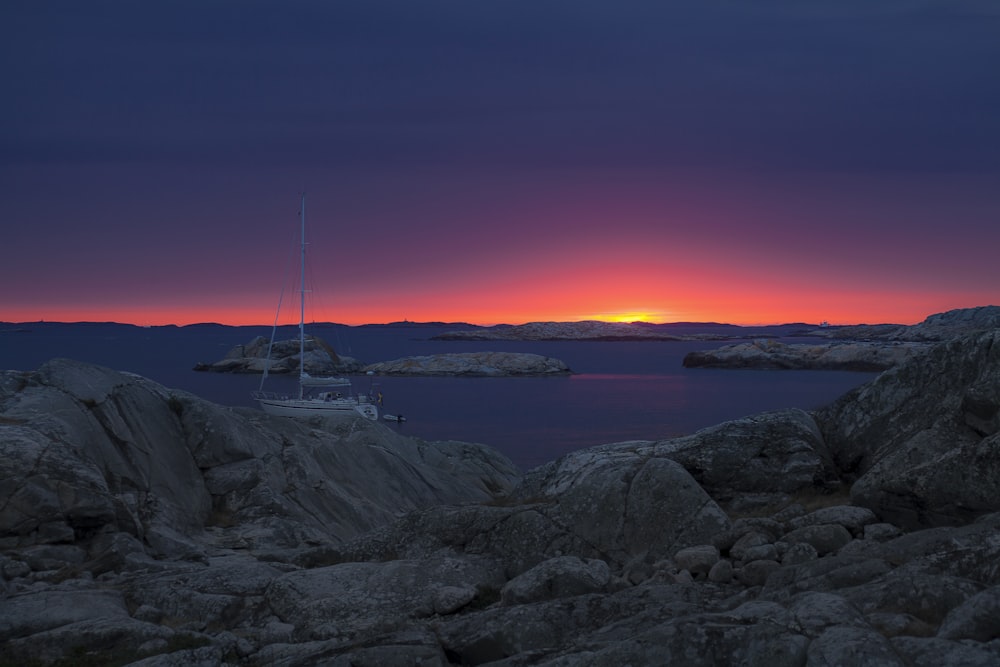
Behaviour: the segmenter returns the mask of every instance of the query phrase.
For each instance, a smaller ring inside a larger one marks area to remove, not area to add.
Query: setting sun
[[[586,318],[600,321],[626,323],[642,322],[657,323],[668,321],[668,317],[666,313],[661,312],[641,311],[627,311],[625,312],[620,312],[602,313]]]

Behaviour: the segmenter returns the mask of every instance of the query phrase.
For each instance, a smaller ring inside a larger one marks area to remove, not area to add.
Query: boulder
[[[806,543],[813,547],[820,556],[835,553],[850,542],[852,537],[849,531],[840,524],[814,524],[795,529],[785,534],[783,540],[793,543]]]
[[[878,522],[876,515],[869,509],[862,507],[847,505],[839,505],[821,508],[803,515],[791,519],[786,523],[791,530],[821,524],[835,524],[843,526],[855,537],[861,536],[867,526]]]
[[[598,448],[569,454],[556,462],[539,467],[525,475],[511,498],[524,501],[535,499],[549,502],[544,512],[555,524],[566,527],[613,562],[625,563],[634,555],[646,554],[654,560],[671,556],[679,549],[708,542],[712,535],[728,526],[730,520],[681,465],[670,459],[651,456],[649,452],[634,452],[626,448]]]
[[[756,530],[752,530],[743,534],[728,550],[728,555],[737,560],[743,561],[748,559],[748,554],[750,554],[756,549],[763,547],[773,547],[774,538],[770,535]]]
[[[937,345],[919,359],[892,369],[815,414],[831,457],[843,472],[857,480],[852,489],[852,503],[870,508],[877,515],[906,527],[964,523],[976,517],[1000,509],[1000,429],[1000,330],[957,338]]]
[[[692,575],[707,575],[720,559],[720,551],[713,545],[699,545],[682,549],[675,553],[673,559],[678,568],[689,571]]]
[[[704,429],[690,436],[657,442],[639,450],[648,455],[669,458],[680,463],[713,498],[722,503],[735,500],[746,494],[758,493],[771,494],[778,499],[790,493],[838,486],[837,473],[818,428],[812,417],[802,410],[790,409],[755,415]]]
[[[584,561],[575,556],[563,556],[547,560],[505,583],[501,591],[501,602],[506,605],[522,604],[563,597],[604,591],[610,580],[610,570],[604,561],[596,559]]]
[[[718,560],[709,571],[708,576],[709,581],[717,583],[729,583],[733,576],[733,568],[732,563],[728,560]]]
[[[780,569],[781,564],[775,560],[769,559],[756,559],[748,562],[741,568],[735,572],[737,577],[744,585],[755,587],[764,585],[771,574]]]
[[[1000,586],[993,586],[970,597],[957,606],[951,609],[941,623],[937,636],[946,639],[967,639],[984,642],[1000,638]]]
[[[787,501],[790,494],[801,492],[826,492],[839,487],[838,474],[813,417],[801,410],[790,409],[764,413],[709,427],[689,436],[659,441],[634,441],[601,446],[569,454],[558,461],[539,467],[522,481],[522,495],[532,493],[537,480],[560,468],[568,469],[584,461],[636,461],[669,459],[680,464],[715,501],[725,506],[743,503],[749,495],[757,497],[766,505]]]
[[[892,638],[891,642],[898,655],[914,667],[940,667],[944,665],[959,665],[967,667],[992,667],[1000,663],[1000,645],[995,641],[986,644],[947,640],[938,638],[917,636],[901,636]]]
[[[268,586],[264,597],[269,608],[284,622],[294,626],[293,641],[308,641],[326,639],[350,640],[360,635],[384,634],[404,628],[410,620],[434,616],[441,603],[441,590],[448,588],[471,588],[482,591],[497,590],[504,583],[495,562],[488,559],[466,557],[461,559],[445,555],[417,560],[402,559],[384,563],[349,563],[291,572],[275,578]]]
[[[500,503],[489,506],[439,507],[408,515],[396,522],[342,546],[334,557],[339,560],[400,558],[421,558],[445,549],[472,554],[487,554],[498,560],[507,576],[514,577],[549,559],[569,555],[585,560],[600,559],[619,569],[641,557],[651,563],[672,556],[678,549],[705,543],[712,534],[728,525],[728,518],[679,465],[667,459],[644,460],[630,455],[579,457],[570,455],[554,467],[543,467],[525,476],[524,483]]]

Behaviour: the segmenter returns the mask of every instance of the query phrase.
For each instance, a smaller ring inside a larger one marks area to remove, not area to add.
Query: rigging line
[[[268,376],[272,351],[276,336],[276,334],[287,284],[287,278],[281,281],[282,286],[279,294],[279,298],[265,360],[264,370],[262,374],[259,391],[263,391],[264,383]],[[289,247],[289,253],[286,262],[286,266],[283,273],[286,277],[290,275],[296,247],[296,239],[298,231],[292,234],[292,242]]]

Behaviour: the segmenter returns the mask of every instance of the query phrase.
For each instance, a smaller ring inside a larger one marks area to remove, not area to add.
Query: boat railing
[[[352,398],[356,399],[359,404],[376,404],[378,399],[362,394],[358,394],[354,397],[338,392],[322,392],[317,395],[327,400],[336,399],[348,399]],[[255,391],[251,393],[252,400],[297,400],[298,396],[293,396],[287,393],[274,392],[270,391]]]
[[[271,391],[254,391],[251,395],[252,398],[256,400],[286,400],[290,398],[290,395],[286,393],[275,392]]]
[[[301,384],[308,386],[328,386],[332,387],[337,386],[343,387],[352,385],[349,379],[341,377],[314,377],[304,373],[300,377]]]

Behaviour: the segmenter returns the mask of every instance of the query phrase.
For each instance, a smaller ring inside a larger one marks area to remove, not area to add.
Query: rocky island
[[[743,339],[753,337],[776,337],[792,333],[811,331],[815,326],[796,324],[756,327],[746,327],[715,323],[678,323],[656,324],[644,322],[610,322],[589,320],[574,322],[533,322],[517,325],[504,324],[487,327],[476,327],[460,329],[436,335],[433,340],[456,340],[551,341],[577,340],[582,341],[675,341]]]
[[[1000,653],[1000,329],[943,341],[816,412],[789,410],[754,415],[670,440],[625,442],[581,450],[522,474],[495,452],[479,444],[416,441],[369,420],[295,421],[243,408],[224,408],[131,374],[59,358],[34,370],[0,372],[0,664],[230,665],[695,665],[997,665]]]
[[[304,354],[300,360],[299,339],[275,341],[270,351],[270,363],[268,355],[269,340],[262,336],[257,336],[248,343],[235,346],[229,350],[222,360],[210,363],[202,362],[196,364],[193,370],[229,373],[263,373],[266,365],[269,373],[276,374],[298,373],[300,365],[304,365],[305,371],[311,375],[318,376],[359,372],[363,365],[358,360],[337,354],[327,342],[316,336],[307,337],[304,343]]]
[[[432,375],[491,377],[566,375],[572,372],[563,361],[535,354],[523,353],[488,352],[442,354],[410,357],[365,366],[362,370],[380,375]]]
[[[309,375],[320,376],[331,374],[370,373],[382,375],[462,376],[469,377],[493,377],[567,375],[573,373],[563,361],[535,354],[496,352],[450,353],[410,357],[366,365],[350,357],[338,355],[329,344],[317,337],[306,339],[304,361],[300,361],[299,340],[276,341],[272,347],[269,372],[273,374],[297,373],[301,362]],[[248,343],[233,347],[223,359],[212,363],[197,363],[194,370],[230,373],[263,373],[268,357],[268,339],[258,337]]]

